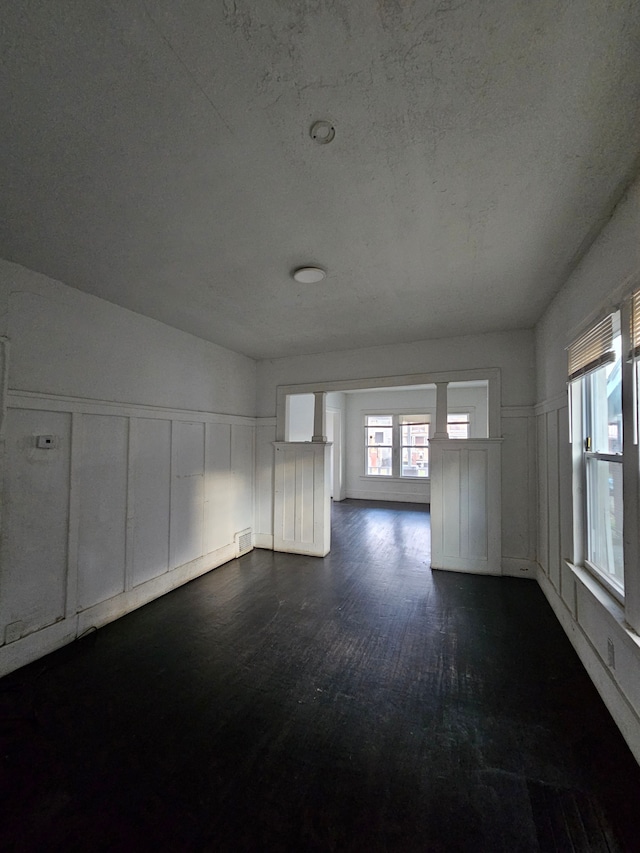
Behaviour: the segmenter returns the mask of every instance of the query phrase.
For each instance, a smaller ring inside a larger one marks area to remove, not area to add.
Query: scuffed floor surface
[[[428,515],[421,506],[348,501],[334,507],[333,551],[325,560],[253,551],[82,640],[0,681],[0,715],[2,752],[0,846],[3,851],[453,851],[640,851],[640,772],[534,581],[430,573]]]

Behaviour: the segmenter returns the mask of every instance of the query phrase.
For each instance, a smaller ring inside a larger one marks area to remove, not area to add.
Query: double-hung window
[[[371,476],[428,477],[428,452],[430,416],[421,414],[379,414],[365,416],[366,475]]]
[[[426,415],[398,415],[401,434],[401,477],[429,477],[429,440],[430,418]]]
[[[366,415],[365,420],[365,441],[367,457],[366,470],[368,476],[393,476],[393,436],[394,430],[393,415]]]
[[[621,595],[624,590],[622,466],[623,455],[622,412],[622,360],[620,326],[620,315],[616,312],[600,322],[579,338],[569,349],[569,377],[574,419],[579,418],[580,429],[573,434],[581,440],[581,476],[583,485],[584,505],[575,509],[583,513],[585,533],[584,549],[586,566],[599,576],[613,591]]]
[[[466,413],[449,413],[447,417],[447,425],[448,437],[451,439],[466,439],[470,438],[470,415],[467,411]]]
[[[429,442],[432,419],[432,414],[414,414],[395,413],[391,414],[365,414],[365,471],[367,476],[382,477],[429,478]],[[448,430],[449,438],[466,439],[470,437],[470,413],[448,413]]]

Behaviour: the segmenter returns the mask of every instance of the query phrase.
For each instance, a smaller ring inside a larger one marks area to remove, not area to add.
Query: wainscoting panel
[[[232,503],[232,515],[234,527],[233,534],[248,528],[253,528],[254,484],[255,459],[254,452],[254,441],[255,427],[242,424],[233,424],[231,434],[231,465],[233,490],[231,495]]]
[[[14,391],[9,393],[5,428],[6,472],[3,483],[3,513],[8,534],[2,541],[2,573],[0,580],[0,676],[75,638],[81,632],[104,624],[238,555],[238,533],[253,528],[254,437],[255,421],[250,418]],[[38,436],[51,436],[48,447],[38,447]],[[243,552],[247,546],[247,535],[242,537]]]
[[[538,506],[538,540],[537,551],[538,561],[543,571],[547,574],[549,570],[548,533],[548,481],[547,458],[547,416],[545,412],[537,416],[537,436]]]
[[[204,516],[204,439],[205,425],[201,423],[174,422],[172,432],[172,469],[170,559],[172,568],[191,561],[202,555],[203,551]]]
[[[131,448],[130,452],[132,485],[131,490],[132,504],[129,508],[133,544],[132,565],[132,584],[136,586],[167,571],[169,567],[169,534],[171,491],[171,421],[150,419],[131,419],[130,436]]]
[[[430,451],[432,486],[432,567],[477,573],[502,574],[500,498],[501,486],[501,439],[471,439],[467,440],[432,440]]]
[[[204,540],[204,552],[209,553],[232,541],[234,532],[233,509],[230,499],[232,488],[231,461],[231,424],[210,423],[206,425],[205,477]]]
[[[78,581],[78,609],[84,609],[124,591],[125,587],[125,561],[127,505],[128,419],[123,417],[84,414],[80,424],[81,460],[78,488],[79,498]]]
[[[329,468],[330,460],[329,445],[323,443],[291,442],[275,442],[274,539],[274,549],[278,551],[324,556],[328,553],[330,546],[330,519]]]
[[[546,428],[547,450],[546,456],[547,466],[547,498],[548,550],[548,573],[551,581],[556,589],[560,590],[560,526],[559,503],[559,452],[558,415],[557,410],[546,413]]]
[[[68,413],[8,409],[5,438],[7,461],[3,510],[2,569],[0,592],[1,644],[5,638],[5,626],[12,625],[11,631],[22,634],[38,630],[62,618],[65,614],[69,493],[70,441],[71,418]],[[37,449],[37,435],[53,435],[55,443],[51,448]]]

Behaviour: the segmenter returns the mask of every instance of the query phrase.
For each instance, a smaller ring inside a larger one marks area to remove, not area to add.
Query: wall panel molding
[[[143,418],[154,417],[162,419],[210,422],[246,424],[254,427],[256,418],[195,410],[177,409],[113,401],[62,396],[15,390],[9,390],[7,394],[7,407],[11,408],[54,411],[75,412],[84,414],[109,415],[117,414],[122,416]]]
[[[541,415],[567,406],[567,393],[565,390],[564,392],[541,402],[535,405],[534,409],[535,415]]]
[[[254,529],[255,419],[243,417],[29,393],[11,393],[7,412],[6,469],[15,474],[4,481],[5,520],[13,534],[3,541],[2,585],[4,596],[0,601],[0,673],[6,673],[76,638],[81,632],[116,618],[239,554],[238,532]],[[37,447],[37,435],[53,435],[53,442],[45,450]],[[275,419],[265,432],[275,433]]]

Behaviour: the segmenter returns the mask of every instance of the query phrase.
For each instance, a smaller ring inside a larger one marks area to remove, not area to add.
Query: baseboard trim
[[[55,623],[25,636],[0,648],[0,677],[5,675],[30,663],[72,642],[78,637],[77,616],[73,616]]]
[[[532,561],[526,559],[518,558],[502,557],[502,575],[512,577],[535,580],[537,576],[537,565]]]
[[[274,550],[274,538],[273,534],[255,533],[254,536],[254,547],[260,549]]]
[[[579,623],[573,618],[570,610],[560,597],[543,570],[539,568],[537,578],[540,587],[603,701],[609,711],[636,760],[640,765],[640,718],[616,682],[610,670],[601,658]]]
[[[430,497],[424,494],[415,494],[411,495],[404,492],[364,490],[347,490],[346,495],[347,498],[363,500],[374,500],[396,502],[419,503],[430,504]]]
[[[98,603],[76,614],[0,647],[0,677],[34,661],[72,642],[86,632],[103,626],[237,557],[237,547],[235,542],[147,581],[130,590]]]

